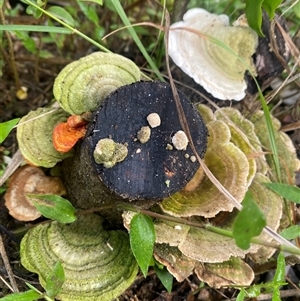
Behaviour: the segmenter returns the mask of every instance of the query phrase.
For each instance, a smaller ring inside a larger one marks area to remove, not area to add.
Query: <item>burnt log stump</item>
[[[80,208],[86,208],[109,205],[115,202],[127,200],[146,207],[182,189],[193,176],[200,166],[199,162],[195,161],[194,155],[189,143],[184,147],[177,146],[174,137],[179,131],[182,135],[182,130],[175,102],[170,85],[162,82],[138,82],[133,84],[119,88],[108,96],[94,114],[93,119],[88,127],[87,133],[81,144],[76,147],[75,156],[64,160],[63,166],[64,180],[66,184],[69,196],[74,205]],[[194,106],[182,92],[178,91],[181,103],[183,107],[193,142],[199,155],[203,158],[206,150],[208,132],[202,118]],[[127,148],[127,155],[121,161],[107,166],[95,162],[94,153],[97,143],[103,139],[109,139]],[[147,118],[150,113],[155,113],[160,119],[160,124],[152,128]],[[145,141],[141,137],[141,128],[147,128]]]

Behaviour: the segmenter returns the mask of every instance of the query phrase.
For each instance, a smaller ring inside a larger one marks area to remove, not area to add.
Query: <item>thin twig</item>
[[[300,290],[298,289],[291,289],[289,290],[280,290],[280,298],[295,297],[300,297]],[[273,296],[273,293],[268,293],[270,294],[261,294],[255,298],[259,301],[262,300],[271,300]]]
[[[14,292],[14,291],[10,284],[0,275],[0,278],[3,283],[13,292]]]
[[[0,188],[6,181],[14,172],[21,164],[23,161],[24,160],[22,155],[19,149],[14,155],[11,162],[9,164],[3,174],[0,178]]]
[[[9,262],[9,260],[6,253],[2,237],[1,232],[0,234],[0,253],[6,270],[9,278],[10,280],[11,287],[13,288],[13,292],[19,292],[19,290],[16,281],[14,277],[13,270],[12,272],[11,266]]]
[[[289,290],[280,290],[280,298],[295,297],[300,296],[300,290],[298,289],[291,289]],[[269,293],[267,294],[261,294],[255,298],[255,300],[259,301],[266,300],[271,300],[273,296],[273,293]],[[229,301],[227,300],[234,301],[238,299],[236,298],[229,298],[231,299],[226,298],[221,301]],[[254,299],[249,299],[249,300],[253,300]]]

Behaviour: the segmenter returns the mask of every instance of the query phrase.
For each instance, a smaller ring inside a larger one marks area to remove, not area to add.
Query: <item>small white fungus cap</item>
[[[160,116],[156,113],[152,113],[147,116],[147,120],[151,128],[154,128],[160,126],[161,122]]]
[[[172,143],[174,147],[178,150],[186,150],[188,143],[189,142],[187,137],[185,133],[181,130],[177,131],[179,132],[174,133],[176,134],[172,137]]]

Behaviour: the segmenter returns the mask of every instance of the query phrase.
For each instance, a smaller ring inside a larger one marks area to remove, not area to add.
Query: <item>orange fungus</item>
[[[52,139],[54,147],[57,151],[62,152],[66,152],[70,151],[77,141],[85,135],[87,122],[83,119],[76,115],[74,115],[69,117],[67,122],[58,124],[54,129],[52,135]]]

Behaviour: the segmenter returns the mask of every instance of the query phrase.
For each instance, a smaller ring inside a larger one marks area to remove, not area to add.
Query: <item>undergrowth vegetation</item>
[[[141,68],[143,80],[157,80],[173,82],[165,62],[167,52],[164,38],[170,11],[172,23],[181,19],[185,9],[201,7],[215,14],[228,14],[231,21],[236,20],[242,13],[246,14],[249,25],[262,37],[263,10],[271,21],[277,13],[287,20],[289,31],[289,35],[299,41],[300,13],[300,1],[240,1],[236,0],[224,1],[181,1],[161,0],[160,3],[135,1],[102,0],[86,1],[65,1],[59,6],[45,0],[25,0],[15,3],[0,0],[0,67],[0,101],[4,102],[0,110],[8,110],[0,119],[0,153],[4,159],[0,163],[0,177],[9,171],[16,146],[14,130],[20,120],[29,110],[52,105],[54,101],[51,92],[54,80],[63,66],[92,52],[98,51],[119,53],[133,60]],[[274,301],[281,300],[281,290],[286,284],[285,275],[286,263],[283,251],[300,257],[299,242],[300,233],[299,220],[295,213],[300,203],[300,189],[295,186],[294,178],[289,182],[282,177],[282,170],[288,167],[281,161],[277,135],[278,129],[274,129],[273,116],[283,114],[278,108],[282,105],[281,96],[275,94],[268,103],[269,90],[263,91],[252,73],[259,95],[250,106],[263,110],[269,148],[262,156],[268,155],[271,161],[272,170],[271,181],[263,185],[284,199],[284,214],[287,220],[285,226],[279,229],[281,235],[267,227],[265,214],[255,202],[255,198],[249,191],[245,195],[241,206],[238,202],[236,206],[239,210],[229,228],[218,227],[209,222],[173,216],[154,210],[148,210],[131,205],[117,204],[118,211],[130,211],[132,215],[128,223],[130,248],[144,277],[149,273],[149,268],[154,271],[170,295],[174,289],[172,268],[158,260],[153,254],[157,237],[158,221],[163,220],[172,225],[197,228],[233,239],[239,248],[246,250],[253,244],[268,246],[278,250],[273,259],[275,274],[271,280],[246,286],[232,285],[236,290],[235,297],[239,301],[257,297],[263,294],[269,294]],[[64,269],[60,261],[57,261],[49,276],[43,280],[43,289],[27,280],[19,292],[12,272],[7,271],[9,277],[0,277],[10,280],[10,285],[6,281],[9,293],[3,294],[1,300],[20,300],[29,301],[43,298],[49,301],[58,296],[65,281]],[[28,195],[35,206],[45,218],[67,224],[75,222],[82,213],[81,209],[76,208],[65,198],[55,195]],[[279,77],[283,82],[282,88],[290,79],[299,93],[300,50],[291,46],[291,59]],[[203,35],[206,39],[238,57],[242,63],[247,64],[225,44],[213,37]],[[300,116],[298,96],[298,103],[284,107],[287,112],[285,116]],[[256,237],[264,231],[275,239],[270,243]],[[29,73],[40,86],[32,93],[33,87],[25,73]],[[224,188],[208,171],[207,177],[224,193]],[[26,232],[16,224],[12,231],[15,235]],[[1,195],[7,190],[7,175],[0,188]],[[194,295],[204,288],[210,288],[201,281]],[[27,102],[24,109],[13,111],[13,107]],[[3,262],[6,256],[4,246],[0,245]],[[30,103],[34,96],[38,96],[39,90],[43,90],[42,96]],[[227,202],[235,198],[225,192]],[[43,69],[51,64],[55,67],[49,70]],[[20,61],[19,52],[23,55],[25,62]],[[10,78],[10,84],[4,84],[4,79]],[[205,166],[201,158],[196,158]],[[92,212],[102,211],[96,208]],[[298,297],[300,288],[298,283]]]

